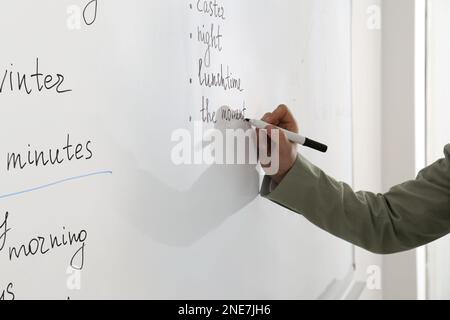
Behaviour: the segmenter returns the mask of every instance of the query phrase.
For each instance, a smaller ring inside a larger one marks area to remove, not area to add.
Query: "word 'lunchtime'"
[[[14,70],[14,64],[10,64],[4,71],[0,71],[0,94],[12,93],[14,92],[25,93],[29,95],[35,92],[38,92],[54,90],[55,92],[60,94],[69,92],[73,90],[64,87],[65,78],[61,73],[53,74],[44,74],[40,69],[39,58],[36,58],[35,68],[32,73],[28,74]]]
[[[201,57],[199,60],[199,66],[198,77],[200,85],[208,88],[219,87],[226,91],[231,90],[236,90],[240,92],[245,91],[242,87],[241,80],[239,77],[234,77],[230,70],[229,66],[226,66],[226,73],[224,70],[224,65],[220,63],[220,70],[216,72],[206,72],[204,68],[204,61]]]

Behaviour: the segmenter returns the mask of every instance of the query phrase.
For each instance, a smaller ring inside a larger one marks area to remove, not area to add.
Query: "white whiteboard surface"
[[[0,55],[0,82],[6,74],[0,102],[0,226],[8,213],[6,236],[0,227],[0,293],[12,291],[16,299],[100,299],[314,299],[326,294],[329,285],[346,277],[352,266],[352,247],[309,224],[305,219],[258,197],[259,175],[255,168],[247,166],[175,166],[171,160],[171,134],[180,127],[193,131],[194,122],[201,119],[202,97],[208,98],[212,112],[224,105],[247,109],[246,117],[258,117],[282,103],[289,105],[300,121],[302,131],[330,145],[327,156],[302,149],[302,153],[339,180],[352,182],[351,109],[351,0],[276,0],[216,1],[225,7],[225,20],[201,14],[196,8],[197,1],[174,0],[97,1],[97,15],[94,23],[72,30],[74,11],[87,5],[87,0],[39,0],[11,1],[1,0],[0,21],[2,40]],[[213,23],[222,33],[222,51],[211,50],[211,72],[227,66],[241,80],[243,92],[201,86],[196,76],[205,47],[196,40],[197,28]],[[66,160],[60,164],[7,170],[8,155],[21,153],[25,159],[29,152],[59,149]],[[68,231],[85,240],[29,255],[11,258],[11,248],[32,247],[55,236],[69,238]],[[58,94],[55,88],[38,90],[35,78],[37,58],[42,82],[46,74],[63,74],[64,80],[59,89],[73,91]],[[29,76],[30,95],[9,86],[10,70],[15,78],[18,72]],[[65,148],[69,134],[73,152],[81,144],[80,159],[70,159]],[[84,265],[80,273],[70,267],[71,257],[73,266]],[[86,16],[92,19],[92,6]]]

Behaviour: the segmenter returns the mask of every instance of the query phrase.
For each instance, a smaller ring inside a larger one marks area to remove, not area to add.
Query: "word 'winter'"
[[[25,93],[29,95],[36,92],[48,91],[52,90],[59,94],[66,93],[72,91],[71,89],[64,88],[63,84],[66,78],[62,74],[58,73],[56,75],[41,73],[39,62],[39,58],[36,58],[35,68],[32,73],[28,74],[13,70],[15,64],[10,64],[10,66],[0,73],[0,94],[11,93],[16,92]]]

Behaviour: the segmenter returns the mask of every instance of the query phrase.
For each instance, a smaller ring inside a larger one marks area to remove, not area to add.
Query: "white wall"
[[[419,111],[421,106],[416,104],[416,80],[421,80],[416,77],[415,29],[415,1],[407,0],[388,1],[384,0],[354,0],[353,52],[354,68],[353,74],[354,90],[353,100],[354,142],[354,181],[356,189],[362,189],[377,192],[385,192],[395,185],[416,177],[418,157],[425,145],[417,144],[416,134],[421,115],[416,114],[416,106]],[[370,254],[358,249],[356,253],[358,269],[358,277],[362,279],[367,278],[366,268],[371,265],[381,266],[382,274],[382,291],[365,289],[361,299],[416,299],[418,295],[417,250],[383,257]],[[377,8],[380,8],[381,29],[373,28]]]
[[[449,88],[450,76],[450,43],[449,39],[450,21],[450,1],[446,0],[429,0],[429,9],[428,14],[429,18],[428,49],[428,124],[427,128],[428,152],[427,160],[430,164],[443,156],[442,150],[444,145],[450,143],[450,92]],[[428,297],[431,299],[450,299],[450,236],[433,243],[428,246]]]
[[[373,191],[386,191],[392,186],[415,177],[418,170],[442,157],[443,146],[450,142],[449,110],[450,96],[448,88],[450,69],[449,59],[450,45],[448,38],[450,27],[450,5],[448,0],[428,0],[429,7],[428,16],[429,23],[428,40],[428,92],[425,96],[426,71],[425,66],[425,0],[374,1],[354,1],[354,105],[355,183],[356,187]],[[400,254],[379,257],[357,250],[358,276],[364,278],[363,269],[372,263],[382,265],[383,279],[382,293],[365,290],[362,298],[375,299],[381,295],[385,299],[415,299],[419,298],[444,299],[450,298],[449,257],[450,239],[447,237],[428,246],[428,254],[426,258],[424,248]],[[361,28],[364,9],[372,5],[382,5],[382,30],[380,35]],[[371,148],[365,148],[364,141],[371,141]],[[425,102],[427,107],[427,114],[425,114]]]
[[[357,190],[370,190],[376,192],[380,192],[382,188],[381,173],[381,158],[382,154],[381,127],[381,31],[379,27],[381,10],[381,0],[358,0],[353,2],[353,105],[354,181],[354,185]],[[357,248],[355,254],[357,269],[356,279],[365,283],[368,278],[367,270],[374,265],[382,271],[382,257]],[[382,299],[382,290],[368,289],[367,285],[360,299]]]
[[[414,1],[408,0],[383,1],[383,90],[382,143],[383,147],[382,168],[383,175],[382,179],[383,191],[387,191],[392,186],[414,178],[416,173],[415,158],[415,78],[414,70],[415,64],[414,50],[415,46],[414,32],[415,12]],[[416,266],[416,251],[411,251],[405,253],[387,256],[383,260],[384,269],[383,286],[384,290],[383,299],[417,299]]]

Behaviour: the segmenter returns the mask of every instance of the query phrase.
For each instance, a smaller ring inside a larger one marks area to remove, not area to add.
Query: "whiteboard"
[[[352,183],[351,110],[351,2],[347,0],[274,0],[218,1],[204,12],[203,1],[159,0],[103,1],[73,0],[3,1],[0,16],[2,47],[0,54],[0,79],[3,83],[0,95],[0,267],[0,294],[6,299],[297,299],[314,299],[326,296],[335,284],[347,277],[352,265],[352,247],[309,224],[305,219],[259,197],[258,192],[262,176],[254,165],[176,165],[170,156],[175,144],[171,139],[174,131],[184,129],[194,134],[196,124],[205,130],[214,126],[205,120],[205,102],[212,113],[225,105],[244,110],[247,117],[259,117],[282,102],[291,107],[306,134],[330,145],[327,156],[302,149],[302,153],[337,179]],[[201,58],[205,73],[224,73],[236,80],[229,88],[203,85],[198,77]],[[197,38],[212,28],[222,41],[207,54],[207,46]]]

